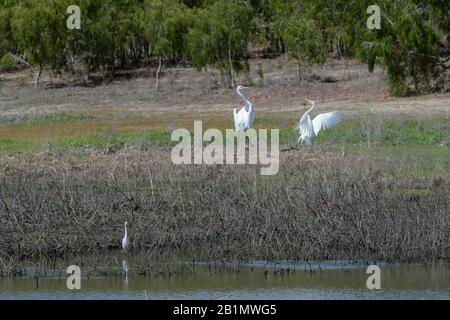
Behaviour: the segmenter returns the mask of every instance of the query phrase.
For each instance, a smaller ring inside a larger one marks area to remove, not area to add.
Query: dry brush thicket
[[[300,259],[305,260],[328,259],[344,259],[400,261],[428,261],[450,257],[450,239],[449,180],[441,177],[393,177],[375,157],[340,155],[301,150],[283,153],[279,175],[272,177],[262,177],[254,166],[176,166],[171,163],[168,149],[157,148],[149,151],[131,151],[113,155],[99,155],[81,159],[60,159],[36,156],[19,159],[2,159],[0,165],[0,260],[55,258],[120,250],[123,222],[129,221],[132,251],[156,254],[174,252],[197,259],[269,259]]]

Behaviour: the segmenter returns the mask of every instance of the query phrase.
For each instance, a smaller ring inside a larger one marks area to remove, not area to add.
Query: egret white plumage
[[[252,103],[246,97],[240,90],[248,87],[246,87],[239,85],[236,90],[238,95],[242,98],[244,102],[244,106],[243,106],[238,110],[236,107],[233,111],[234,121],[236,131],[245,131],[253,126],[254,116],[254,111]]]
[[[125,222],[124,225],[124,236],[122,240],[122,247],[124,251],[128,251],[129,244],[128,233],[127,226],[128,222]]]
[[[299,122],[298,127],[300,135],[298,140],[299,144],[302,140],[306,145],[311,146],[314,135],[315,137],[322,130],[328,129],[337,125],[342,119],[342,113],[340,110],[321,114],[317,115],[312,121],[309,114],[315,107],[315,102],[305,98],[312,106],[301,118]]]

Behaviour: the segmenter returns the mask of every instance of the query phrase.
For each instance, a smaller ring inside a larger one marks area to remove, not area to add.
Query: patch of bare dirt
[[[155,81],[151,74],[151,70],[139,69],[133,74],[118,78],[107,84],[80,86],[72,87],[67,85],[68,81],[65,77],[50,81],[48,74],[44,75],[41,88],[36,89],[31,85],[32,79],[27,71],[11,74],[0,74],[0,117],[13,117],[26,114],[32,115],[66,111],[104,113],[117,115],[160,116],[164,113],[179,119],[197,113],[211,113],[226,114],[231,113],[233,108],[243,104],[233,89],[219,86],[220,79],[217,72],[210,70],[199,72],[192,68],[173,68],[164,70],[159,92],[155,90]],[[351,114],[363,112],[392,114],[405,113],[423,113],[441,115],[450,115],[450,94],[438,94],[416,97],[400,98],[390,97],[386,91],[383,72],[380,68],[369,74],[367,66],[351,61],[336,61],[323,67],[316,67],[303,71],[303,80],[299,82],[297,65],[284,63],[282,59],[257,59],[251,62],[251,77],[241,77],[240,83],[252,86],[245,92],[254,105],[257,113],[262,112],[300,112],[304,110],[304,96],[317,101],[318,108],[326,110],[339,108]],[[260,67],[264,73],[264,80],[256,73]],[[52,89],[52,82],[57,88]]]

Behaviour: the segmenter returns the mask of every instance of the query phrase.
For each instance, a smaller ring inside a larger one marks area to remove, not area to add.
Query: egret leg
[[[308,136],[305,140],[305,146],[310,147],[312,147],[312,139],[309,137]]]
[[[250,140],[248,136],[247,135],[245,136],[246,142],[246,150],[249,150],[250,145],[253,149],[253,145]],[[246,134],[247,129],[244,131]]]

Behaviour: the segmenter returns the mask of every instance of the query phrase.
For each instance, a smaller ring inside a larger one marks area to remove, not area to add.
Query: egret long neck
[[[314,108],[315,107],[315,103],[312,103],[312,105],[310,109],[305,113],[307,113],[311,112]]]
[[[125,235],[123,236],[127,237],[127,226],[125,223]]]
[[[246,106],[248,105],[248,101],[246,96],[239,90],[239,87],[237,90],[237,94],[242,98]]]

